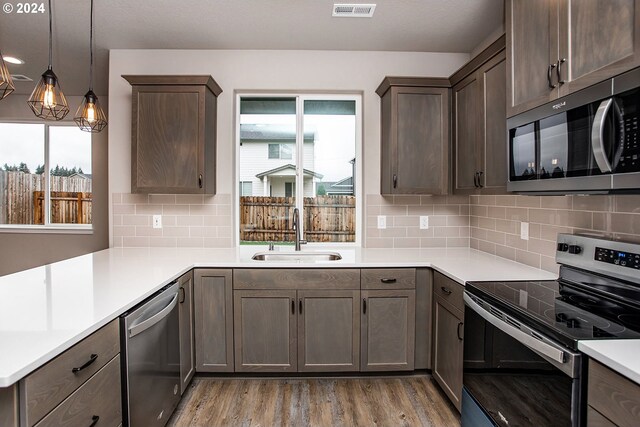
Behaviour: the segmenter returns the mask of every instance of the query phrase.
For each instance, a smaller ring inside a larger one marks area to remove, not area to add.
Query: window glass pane
[[[41,124],[22,124],[0,123],[0,164],[2,169],[0,173],[0,224],[13,224],[18,225],[43,224],[44,194],[44,136],[45,126]]]
[[[80,224],[92,224],[92,180],[91,157],[91,134],[80,130],[74,126],[50,126],[49,131],[49,153],[51,204],[51,223]]]
[[[240,243],[256,242],[293,242],[294,234],[292,227],[293,210],[295,206],[295,192],[294,187],[287,188],[286,184],[295,182],[296,168],[296,129],[295,98],[244,98],[240,99],[240,136],[239,159],[239,180],[251,184],[252,192],[245,196],[241,188],[239,212],[240,216]]]
[[[356,128],[355,101],[309,100],[304,102],[304,132],[305,136],[304,149],[304,229],[305,239],[310,242],[355,242],[355,213],[356,199],[355,195],[356,145]]]

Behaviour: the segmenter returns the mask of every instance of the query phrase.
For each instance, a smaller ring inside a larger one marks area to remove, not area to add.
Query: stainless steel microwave
[[[526,194],[573,194],[640,193],[640,67],[631,71],[518,115],[507,119],[508,139],[508,191]]]

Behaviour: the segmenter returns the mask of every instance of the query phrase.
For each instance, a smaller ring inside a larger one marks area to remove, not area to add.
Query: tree
[[[18,167],[14,165],[13,166],[9,166],[6,162],[3,167],[5,171],[17,171],[18,169]]]
[[[44,165],[38,165],[35,170],[35,174],[41,175],[43,174],[45,170],[44,169]]]
[[[30,171],[26,163],[22,162],[21,162],[18,168],[18,171],[25,173],[30,174]]]

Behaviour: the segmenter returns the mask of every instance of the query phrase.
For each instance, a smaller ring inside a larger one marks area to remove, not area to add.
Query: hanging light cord
[[[90,5],[90,69],[89,90],[92,91],[93,89],[93,19],[94,15],[93,12],[94,2],[95,1],[91,0]]]
[[[52,11],[51,0],[48,1],[49,9],[49,62],[48,69],[51,70],[52,68]]]

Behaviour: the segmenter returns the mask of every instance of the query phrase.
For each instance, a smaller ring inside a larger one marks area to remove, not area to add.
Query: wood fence
[[[43,224],[44,214],[44,194],[45,184],[43,175],[31,174],[16,172],[0,171],[0,224]],[[91,224],[91,211],[92,183],[90,178],[50,176],[52,223],[68,223]]]
[[[242,196],[240,200],[240,241],[292,241],[296,238],[293,229],[293,211],[295,207],[294,198],[288,197],[264,197]],[[304,198],[304,215],[300,217],[303,222],[304,238],[310,242],[355,242],[355,196],[318,196]]]

